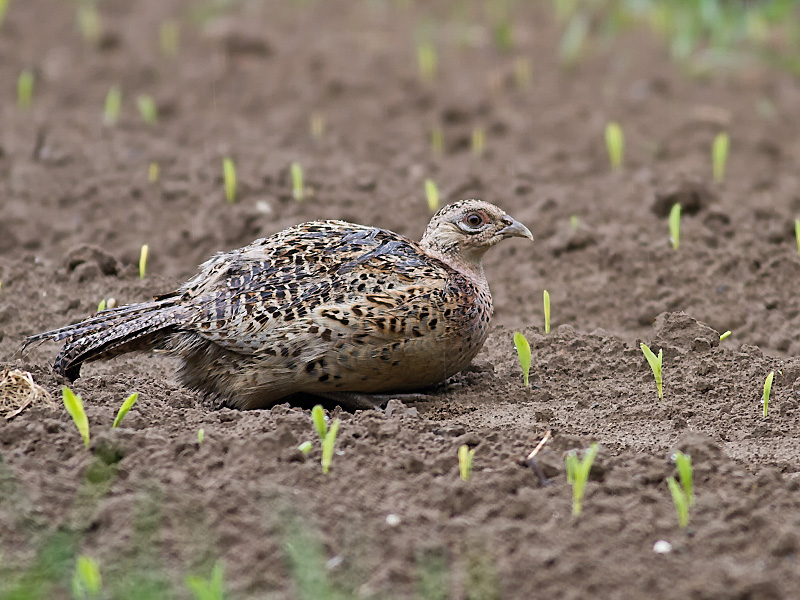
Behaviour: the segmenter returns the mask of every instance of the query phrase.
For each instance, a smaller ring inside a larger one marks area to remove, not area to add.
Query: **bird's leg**
[[[316,392],[312,395],[332,401],[349,410],[364,410],[379,409],[385,407],[391,399],[395,399],[407,404],[407,403],[429,401],[432,399],[431,395],[423,393],[383,393],[373,394],[354,392]]]

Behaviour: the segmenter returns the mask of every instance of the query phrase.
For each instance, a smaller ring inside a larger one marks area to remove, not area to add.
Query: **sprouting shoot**
[[[657,357],[646,344],[641,343],[640,346],[652,370],[657,387],[659,400],[663,400],[662,373],[663,353],[663,349],[660,349]]]
[[[622,165],[624,154],[624,135],[621,126],[615,122],[611,122],[607,124],[605,131],[605,140],[610,162],[613,169],[619,169]]]
[[[573,486],[573,515],[577,517],[582,513],[582,502],[585,490],[586,483],[594,460],[598,452],[598,443],[593,443],[585,452],[583,458],[579,459],[576,452],[572,451],[567,454],[566,461],[567,480]]]
[[[529,375],[532,359],[531,351],[529,343],[522,333],[516,331],[513,336],[513,340],[518,356],[523,375],[523,382],[525,387],[529,387]]]

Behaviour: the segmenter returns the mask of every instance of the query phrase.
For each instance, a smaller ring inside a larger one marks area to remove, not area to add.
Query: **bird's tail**
[[[57,341],[65,340],[64,345],[55,360],[52,370],[72,380],[79,378],[81,365],[85,362],[112,357],[132,351],[153,349],[161,346],[177,327],[183,310],[179,295],[159,298],[154,301],[124,306],[102,311],[93,316],[78,323],[28,337],[23,344],[23,349],[32,343],[40,343],[46,340]]]

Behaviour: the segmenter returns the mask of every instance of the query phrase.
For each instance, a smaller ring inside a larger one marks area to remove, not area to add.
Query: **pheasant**
[[[383,229],[333,220],[313,221],[297,225],[233,251],[218,253],[200,267],[198,274],[174,291],[151,301],[105,310],[78,323],[28,337],[24,345],[48,340],[65,342],[52,367],[56,373],[76,380],[84,362],[114,357],[131,351],[162,349],[181,359],[177,377],[184,385],[202,393],[220,405],[243,409],[267,408],[296,394],[309,394],[360,407],[367,395],[410,392],[435,385],[468,366],[485,342],[493,307],[481,260],[488,249],[507,237],[534,238],[528,229],[492,203],[471,199],[447,205],[433,216],[420,242]]]

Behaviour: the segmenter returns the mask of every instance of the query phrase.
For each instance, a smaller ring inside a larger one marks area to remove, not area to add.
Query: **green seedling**
[[[694,505],[695,501],[695,497],[693,487],[693,469],[690,455],[677,451],[672,457],[676,464],[680,482],[690,507]]]
[[[495,45],[502,51],[509,51],[513,49],[514,43],[513,28],[509,19],[504,19],[495,25],[494,30],[494,37]]]
[[[532,72],[530,60],[525,57],[517,57],[514,62],[514,74],[515,82],[518,88],[523,89],[529,88],[532,82]]]
[[[100,41],[102,30],[102,24],[100,16],[93,1],[83,0],[78,4],[77,17],[77,21],[79,30],[84,41],[95,46]]]
[[[305,441],[298,446],[298,450],[303,454],[306,455],[311,451],[312,447],[312,443],[309,441]]]
[[[513,336],[513,340],[523,374],[523,383],[525,387],[529,387],[529,375],[532,359],[531,351],[529,343],[522,333],[516,331]]]
[[[223,568],[221,562],[217,561],[214,565],[209,579],[199,576],[192,575],[186,577],[185,582],[187,587],[192,593],[194,600],[223,600],[224,596],[224,591]]]
[[[433,153],[438,156],[442,155],[444,151],[444,138],[442,128],[439,126],[437,126],[432,129],[431,134],[431,148]]]
[[[589,21],[585,14],[580,13],[573,16],[570,20],[561,39],[558,52],[560,61],[563,66],[570,68],[576,65],[582,55],[589,28]]]
[[[439,208],[440,204],[438,188],[435,182],[431,179],[425,179],[425,191],[428,208],[431,213],[435,213]]]
[[[678,482],[672,477],[668,477],[667,482],[670,490],[677,515],[680,528],[687,528],[689,521],[689,500],[684,490]]]
[[[730,336],[732,332],[729,330],[720,335],[720,341],[723,341]]]
[[[137,97],[137,107],[142,118],[147,125],[154,125],[158,119],[158,110],[155,102],[151,96],[142,94]]]
[[[104,311],[107,307],[107,301],[104,297],[99,303],[97,309],[97,313]]]
[[[223,160],[223,173],[226,201],[229,203],[234,203],[236,199],[236,193],[237,181],[235,165],[232,159],[226,156]]]
[[[290,170],[292,185],[292,193],[295,200],[299,202],[303,201],[305,189],[304,188],[304,178],[302,166],[297,162],[291,162]]]
[[[763,411],[763,418],[767,418],[768,414],[768,410],[769,402],[774,375],[774,371],[771,371],[766,378],[763,389],[762,399]]]
[[[27,110],[31,107],[34,87],[34,75],[32,71],[26,69],[20,73],[17,84],[17,91],[18,107],[23,110]]]
[[[617,169],[621,168],[624,156],[624,134],[619,124],[615,122],[609,122],[605,129],[605,138],[606,146],[612,169]]]
[[[203,443],[205,434],[204,432],[204,428],[199,428],[197,433],[197,437],[198,445],[200,445]]]
[[[65,386],[62,389],[62,394],[63,402],[68,412],[72,418],[84,442],[85,447],[88,448],[90,443],[89,423],[84,408],[82,399],[80,395],[76,394],[69,388]]]
[[[473,460],[475,452],[475,449],[470,449],[468,445],[464,444],[458,448],[458,455],[460,478],[465,482],[470,480],[472,471]]]
[[[799,256],[800,254],[800,219],[796,219],[794,229],[798,254]]]
[[[725,173],[729,149],[729,137],[727,133],[719,133],[714,140],[712,148],[712,159],[713,177],[715,182],[720,183],[723,181]]]
[[[160,173],[160,169],[157,162],[150,162],[148,166],[148,181],[151,185],[158,181]]]
[[[102,579],[99,568],[96,561],[90,557],[85,555],[79,555],[76,560],[76,565],[72,580],[72,591],[74,600],[89,600],[101,597],[102,585]]]
[[[323,114],[319,112],[313,112],[310,117],[309,127],[312,138],[318,140],[322,138],[324,134],[325,130],[325,120]]]
[[[331,424],[322,442],[322,455],[321,462],[323,474],[328,474],[333,456],[335,442],[338,432],[340,424],[340,419],[335,419]]]
[[[112,427],[115,428],[119,427],[119,426],[131,408],[135,403],[138,399],[138,393],[135,392],[125,399],[122,404],[114,420]]]
[[[566,463],[567,479],[573,488],[573,516],[579,517],[582,511],[582,502],[585,490],[586,483],[594,460],[598,452],[598,443],[593,443],[585,452],[582,459],[578,459],[577,453],[574,451],[569,452],[566,457]]]
[[[571,215],[570,218],[570,227],[573,231],[577,231],[579,228],[580,224],[579,217],[576,215]]]
[[[678,250],[680,243],[681,210],[681,206],[679,203],[675,203],[672,207],[669,216],[669,228],[671,244],[674,250]]]
[[[428,82],[433,82],[436,77],[438,59],[436,50],[432,43],[428,42],[421,42],[417,48],[417,59],[419,75],[422,80]]]
[[[161,23],[159,32],[160,48],[163,55],[167,57],[174,57],[178,51],[180,36],[180,32],[178,23],[172,20],[168,20]]]
[[[121,110],[122,96],[121,89],[117,86],[112,86],[107,93],[104,104],[104,111],[103,120],[105,125],[110,126],[115,125],[118,121]]]
[[[3,24],[10,0],[0,0],[0,27]]]
[[[327,434],[328,430],[324,411],[321,405],[316,405],[311,410],[312,421],[317,432],[320,440],[324,440]]]
[[[471,138],[472,152],[474,156],[478,157],[482,156],[485,150],[485,133],[482,127],[477,127],[473,129]]]
[[[140,279],[144,278],[146,274],[146,270],[149,251],[149,247],[148,244],[143,244],[140,249],[139,266],[139,275]]]
[[[543,306],[544,314],[545,330],[545,334],[550,334],[550,296],[548,291],[544,289],[543,294]]]
[[[640,347],[646,358],[652,370],[657,387],[659,400],[663,400],[662,371],[663,353],[663,349],[660,349],[657,357],[646,344],[642,343],[641,342]]]

